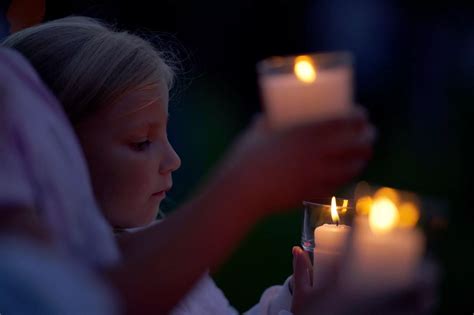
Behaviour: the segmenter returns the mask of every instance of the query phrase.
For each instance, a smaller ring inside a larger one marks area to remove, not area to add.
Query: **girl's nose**
[[[174,149],[169,142],[168,142],[165,155],[161,164],[160,165],[160,172],[161,174],[165,174],[176,171],[180,167],[181,163],[181,159],[180,158]]]

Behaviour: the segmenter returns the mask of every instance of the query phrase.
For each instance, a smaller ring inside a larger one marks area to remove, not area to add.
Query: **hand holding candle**
[[[394,189],[382,188],[372,197],[366,196],[358,200],[357,205],[359,214],[354,220],[354,232],[350,226],[340,223],[340,216],[345,208],[336,206],[336,198],[332,198],[330,207],[319,207],[316,212],[319,217],[326,215],[323,220],[319,219],[317,224],[313,224],[314,228],[314,250],[311,246],[311,241],[306,240],[303,231],[303,246],[306,250],[310,250],[314,253],[313,280],[314,285],[317,289],[330,269],[340,262],[341,267],[340,280],[348,291],[371,295],[378,292],[395,290],[409,285],[415,277],[415,272],[420,262],[424,249],[424,235],[413,227],[420,216],[414,202],[399,201],[397,193]],[[305,209],[305,229],[307,224],[307,213]],[[351,237],[350,242],[346,247],[349,233]],[[330,219],[326,216],[330,213]],[[348,252],[344,253],[347,247]]]

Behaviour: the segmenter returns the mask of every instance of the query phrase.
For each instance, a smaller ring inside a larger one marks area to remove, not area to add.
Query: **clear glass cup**
[[[316,228],[325,224],[334,224],[344,226],[352,226],[354,221],[355,213],[354,203],[353,200],[349,199],[336,198],[336,208],[338,221],[336,223],[333,217],[334,217],[331,213],[331,198],[327,198],[325,199],[321,199],[310,201],[303,201],[304,211],[303,223],[301,241],[301,245],[305,251],[309,252],[311,257],[318,242],[314,237],[315,233],[314,232]]]

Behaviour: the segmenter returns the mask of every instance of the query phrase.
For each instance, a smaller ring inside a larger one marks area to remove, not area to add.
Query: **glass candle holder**
[[[353,102],[353,58],[350,52],[329,52],[304,55],[271,57],[262,61],[257,64],[259,83],[263,105],[270,122],[275,127],[283,127],[316,119],[324,119],[346,113],[351,109]]]
[[[334,198],[312,202],[304,201],[304,212],[302,238],[302,246],[309,254],[313,261],[313,285],[317,287],[322,284],[330,269],[340,261],[343,252],[350,234],[355,212],[353,206],[353,202],[347,199],[338,199]]]
[[[333,228],[333,234],[335,238],[343,234],[345,229],[352,226],[355,214],[354,201],[347,199],[335,198],[336,208],[336,214],[331,208],[332,198],[309,201],[303,201],[304,211],[303,224],[301,242],[303,249],[313,254],[314,249],[319,245],[325,246],[328,241],[324,232],[322,233],[317,233],[316,229],[325,225],[329,229]],[[341,240],[334,240],[333,242],[337,243]],[[319,235],[323,239],[316,239]],[[339,229],[341,232],[337,233]]]

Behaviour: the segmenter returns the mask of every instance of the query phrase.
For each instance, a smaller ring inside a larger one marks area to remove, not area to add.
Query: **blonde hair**
[[[72,123],[76,123],[102,106],[113,102],[132,89],[139,89],[146,86],[162,83],[167,84],[168,90],[172,87],[175,75],[173,66],[165,60],[165,53],[159,51],[148,42],[140,37],[125,31],[119,31],[110,26],[91,18],[83,17],[67,17],[28,28],[11,35],[1,45],[12,48],[21,53],[29,60],[40,76],[61,102]]]

